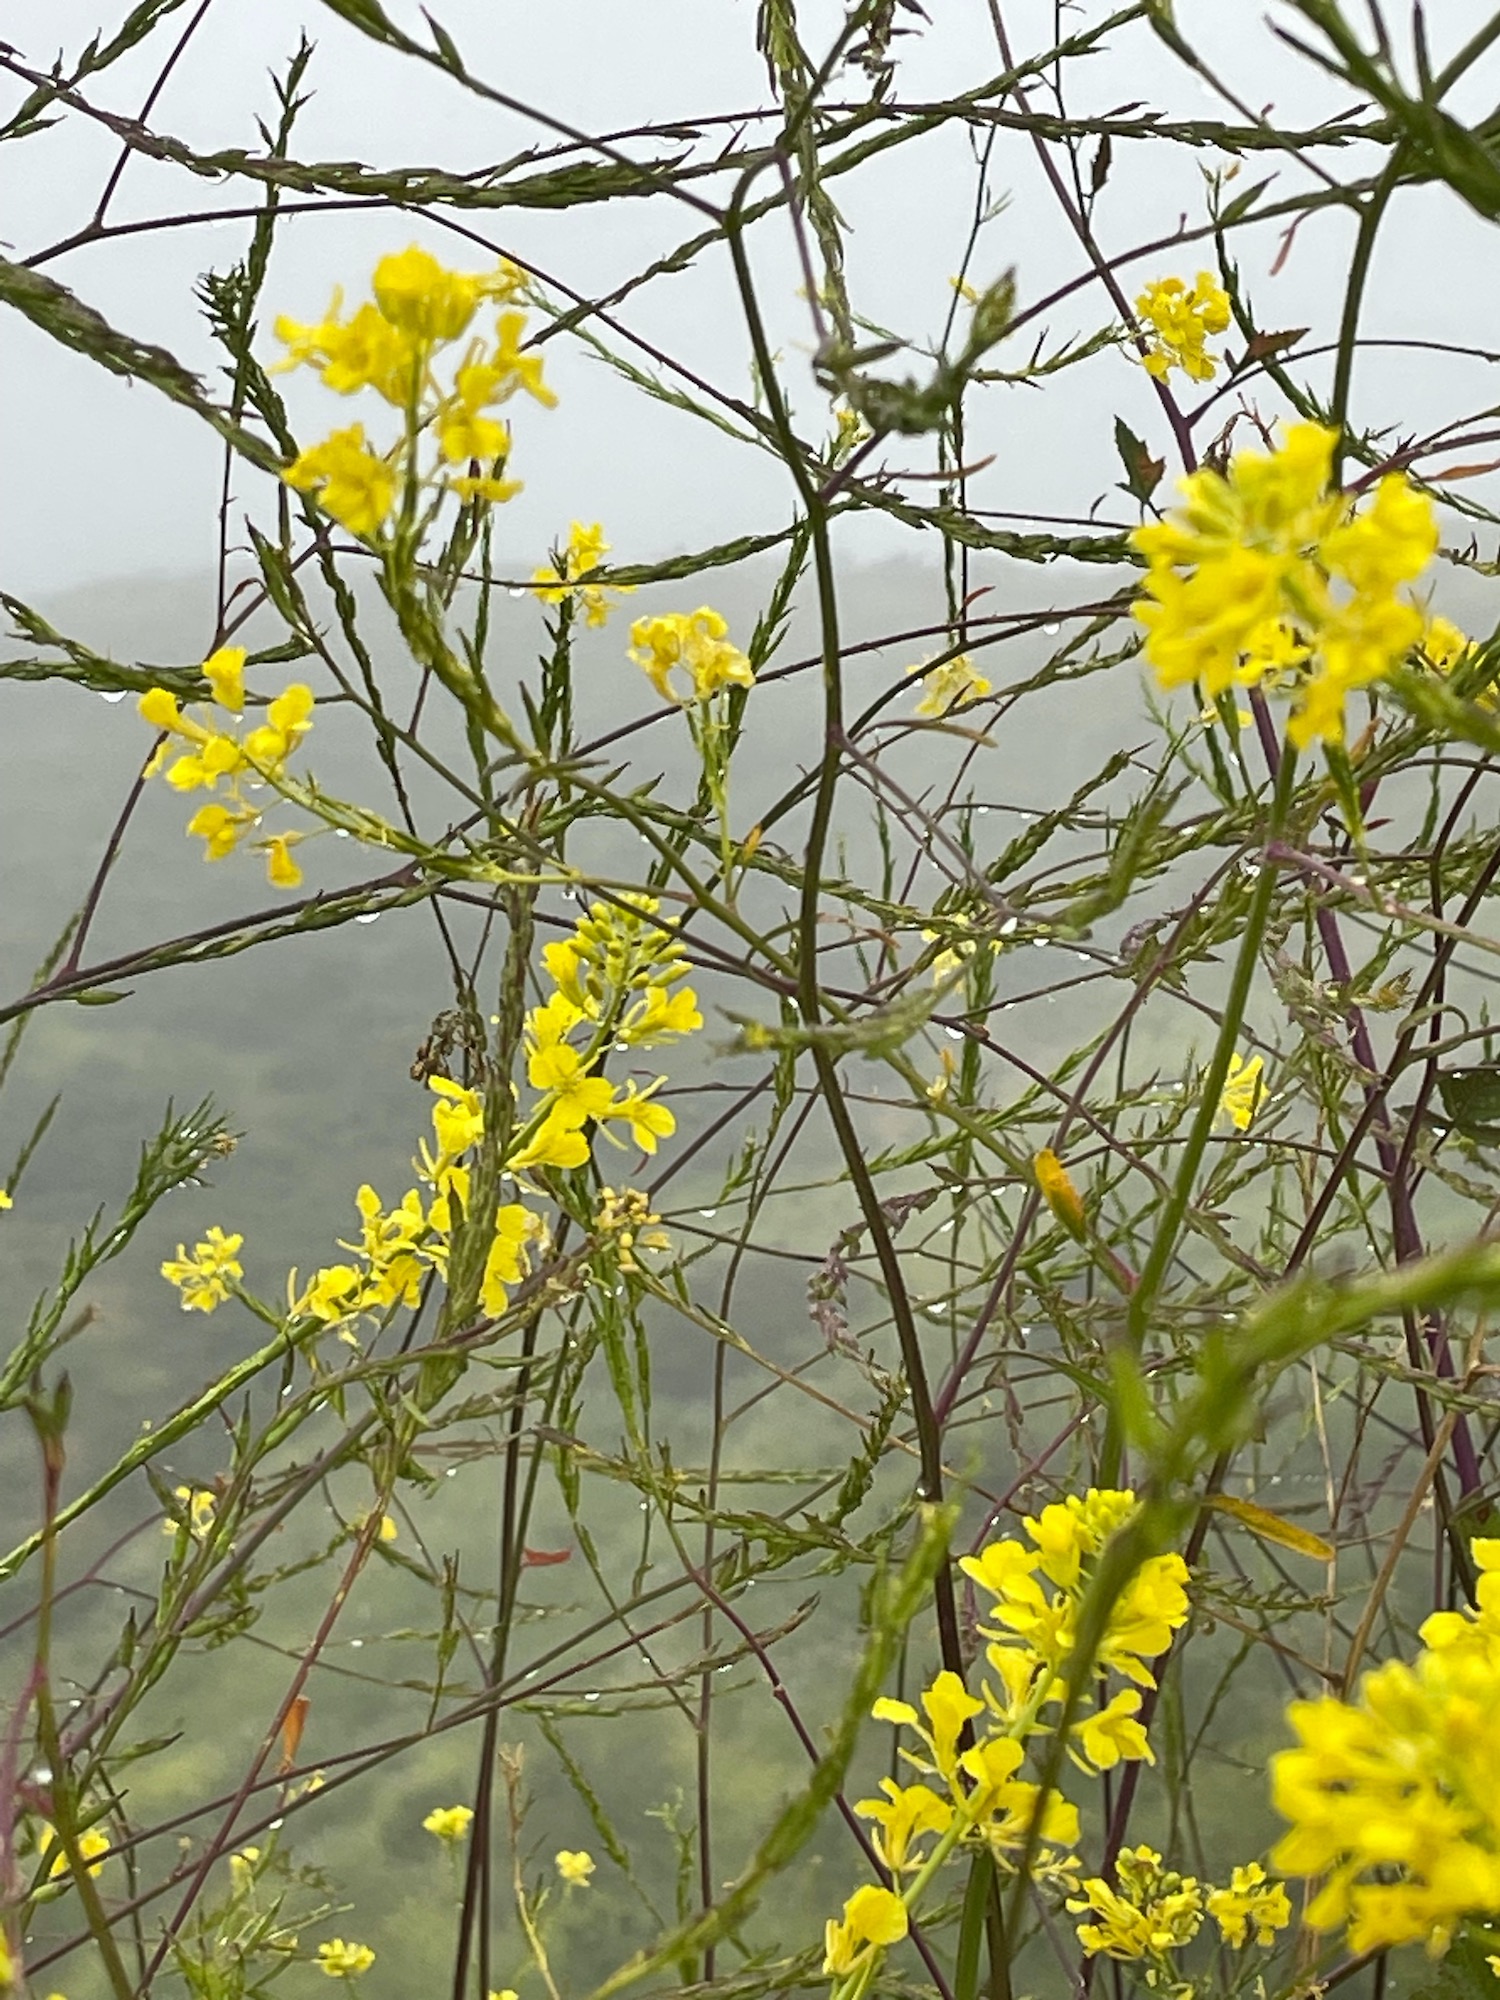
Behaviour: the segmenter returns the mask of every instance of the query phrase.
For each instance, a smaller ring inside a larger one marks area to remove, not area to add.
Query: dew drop
[[[270,1823],[269,1830],[274,1831],[280,1830],[284,1825],[284,1819],[279,1817]]]
[[[107,704],[112,706],[117,705],[125,700],[127,691],[123,690],[102,692],[101,698]]]
[[[1045,635],[1050,637],[1059,635],[1061,630],[1061,626],[1059,622],[1048,622],[1043,625],[1042,630]]]
[[[381,912],[368,912],[355,917],[354,922],[360,925],[372,925],[377,921]]]
[[[585,1693],[583,1699],[587,1702],[591,1703],[596,1702],[600,1699],[600,1691],[590,1691]]]
[[[525,597],[529,594],[525,588],[521,586],[514,586],[509,588],[508,595],[513,599],[520,599]]]
[[[42,1785],[51,1784],[53,1773],[50,1766],[44,1764],[36,1766],[32,1774],[35,1783]]]
[[[699,1210],[700,1217],[707,1219],[712,1219],[717,1216],[717,1207],[712,1207]]]
[[[953,1027],[948,1027],[944,1029],[945,1036],[951,1040],[960,1041],[964,1039],[963,1030]]]
[[[451,1479],[457,1476],[457,1467],[447,1468],[445,1475],[446,1478]]]
[[[352,1650],[362,1649],[364,1642],[362,1639],[356,1638],[349,1642]]]
[[[335,837],[346,840],[352,837],[347,829],[339,828],[335,830]]]

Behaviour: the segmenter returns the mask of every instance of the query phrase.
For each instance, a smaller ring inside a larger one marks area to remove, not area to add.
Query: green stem
[[[1156,1300],[1177,1245],[1215,1120],[1242,1024],[1275,893],[1277,871],[1270,859],[1262,859],[1213,1053],[1203,1080],[1198,1108],[1149,1252],[1127,1305],[1126,1338],[1131,1357],[1142,1353]],[[1283,829],[1295,779],[1296,755],[1286,744],[1279,763],[1264,844],[1268,847]],[[1117,1484],[1123,1449],[1122,1425],[1118,1409],[1112,1406],[1096,1473],[1100,1487]]]

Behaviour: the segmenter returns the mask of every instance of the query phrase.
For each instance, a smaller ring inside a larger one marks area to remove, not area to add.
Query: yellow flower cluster
[[[535,570],[532,581],[541,587],[535,592],[540,601],[557,604],[571,599],[582,606],[589,627],[604,627],[612,607],[609,601],[611,589],[615,595],[633,594],[635,585],[609,586],[581,581],[601,565],[611,546],[604,536],[601,523],[589,525],[573,521],[566,550],[558,552],[555,563]]]
[[[294,683],[268,705],[265,722],[241,737],[219,726],[214,715],[201,722],[186,714],[169,690],[153,687],[139,700],[138,711],[164,738],[144,769],[148,778],[165,767],[167,782],[181,793],[202,789],[215,794],[223,781],[224,797],[200,808],[188,823],[187,833],[205,840],[205,861],[217,861],[234,852],[262,823],[262,811],[247,799],[246,790],[277,784],[294,749],[312,726],[313,694],[305,684]],[[202,664],[217,706],[237,716],[244,712],[244,648],[224,647]],[[287,832],[251,843],[267,855],[269,881],[277,888],[296,888],[303,876],[290,851],[301,835]]]
[[[209,1313],[230,1297],[233,1283],[243,1277],[243,1268],[237,1257],[244,1240],[240,1233],[228,1235],[217,1226],[211,1226],[190,1257],[179,1243],[177,1259],[162,1262],[160,1274],[179,1290],[182,1310]]]
[[[498,313],[493,343],[474,338],[464,347],[446,387],[433,368],[440,351],[463,338],[483,302],[509,306],[524,290],[524,274],[506,261],[488,275],[450,272],[425,250],[414,246],[381,259],[372,277],[373,298],[344,321],[341,294],[336,291],[325,320],[305,326],[282,316],[274,330],[289,351],[278,367],[314,366],[327,386],[345,396],[370,388],[403,413],[400,438],[383,454],[367,443],[363,424],[355,423],[302,451],[283,476],[296,490],[315,492],[322,510],[364,541],[380,541],[399,497],[407,518],[413,517],[422,487],[430,488],[435,506],[450,492],[466,504],[491,505],[513,498],[520,484],[504,477],[511,448],[510,430],[492,412],[522,390],[545,407],[555,407],[556,397],[543,381],[541,356],[521,349],[526,314],[516,309]],[[424,439],[433,447],[430,465],[421,463]]]
[[[1114,1885],[1097,1876],[1085,1882],[1081,1896],[1067,1900],[1067,1909],[1074,1914],[1088,1913],[1090,1919],[1075,1926],[1086,1953],[1147,1964],[1147,1984],[1173,1990],[1178,1984],[1169,1954],[1191,1943],[1207,1914],[1214,1919],[1227,1946],[1243,1948],[1253,1930],[1257,1945],[1268,1948],[1291,1919],[1291,1905],[1282,1885],[1270,1883],[1259,1862],[1234,1869],[1229,1888],[1215,1889],[1163,1866],[1162,1855],[1143,1845],[1119,1854]]]
[[[642,668],[662,700],[682,705],[706,701],[731,684],[748,688],[755,683],[750,660],[727,640],[728,625],[722,616],[706,606],[691,614],[675,613],[638,619],[632,624],[629,657]],[[680,691],[670,677],[679,670],[688,676],[689,687]]]
[[[968,654],[961,654],[932,669],[925,660],[907,669],[909,675],[922,676],[922,696],[914,711],[919,716],[936,720],[992,694],[992,683],[975,668]]]
[[[1273,1803],[1292,1826],[1270,1858],[1286,1874],[1324,1878],[1306,1913],[1309,1924],[1323,1930],[1347,1925],[1350,1949],[1358,1954],[1417,1940],[1441,1954],[1463,1916],[1500,1914],[1500,1539],[1475,1539],[1470,1549],[1480,1572],[1474,1609],[1433,1614],[1419,1629],[1424,1646],[1413,1665],[1395,1660],[1366,1675],[1353,1703],[1330,1698],[1292,1703],[1287,1715],[1300,1747],[1279,1753],[1272,1762]]]
[[[453,1845],[465,1839],[474,1816],[473,1810],[462,1804],[446,1808],[435,1808],[423,1818],[422,1827],[443,1843]]]
[[[1166,380],[1175,366],[1197,382],[1211,380],[1217,371],[1217,360],[1206,352],[1206,337],[1223,333],[1231,322],[1229,297],[1210,272],[1200,272],[1192,289],[1176,276],[1155,282],[1138,296],[1136,310],[1150,344],[1142,364],[1156,379]]]
[[[665,1078],[615,1085],[599,1072],[612,1049],[654,1047],[694,1032],[703,1025],[682,947],[657,921],[659,903],[648,895],[631,895],[614,905],[595,903],[569,936],[545,946],[542,959],[555,991],[526,1016],[527,1077],[537,1098],[517,1124],[502,1167],[517,1179],[538,1168],[577,1168],[590,1158],[589,1126],[617,1144],[616,1126],[646,1154],[675,1131],[675,1117],[655,1096]],[[422,1141],[413,1165],[419,1183],[389,1210],[369,1183],[356,1192],[360,1240],[341,1243],[355,1261],[323,1267],[300,1292],[295,1271],[289,1281],[289,1311],[341,1328],[361,1314],[417,1305],[426,1273],[446,1277],[453,1231],[470,1209],[472,1177],[469,1157],[485,1136],[484,1104],[480,1093],[439,1075],[431,1077],[433,1142]],[[162,1275],[179,1289],[184,1309],[210,1312],[226,1300],[243,1271],[237,1256],[244,1239],[212,1226],[190,1257],[179,1244],[177,1258],[161,1265]],[[492,1317],[504,1312],[510,1287],[527,1273],[530,1247],[542,1234],[542,1221],[519,1201],[499,1204],[481,1286],[481,1307]],[[620,1269],[636,1269],[632,1247],[667,1248],[643,1195],[606,1192],[598,1229],[612,1243]]]
[[[614,1046],[651,1047],[692,1032],[703,1025],[692,988],[678,985],[688,970],[680,945],[655,924],[656,899],[636,895],[615,906],[596,903],[568,937],[545,946],[542,959],[556,990],[526,1016],[527,1077],[538,1098],[516,1126],[503,1168],[517,1178],[535,1169],[580,1167],[590,1158],[590,1125],[612,1140],[617,1125],[647,1154],[676,1129],[673,1114],[654,1096],[664,1079],[616,1086],[598,1072]],[[433,1146],[423,1143],[414,1167],[420,1183],[388,1210],[368,1183],[356,1195],[362,1226],[359,1244],[344,1243],[358,1261],[321,1269],[305,1292],[293,1298],[292,1310],[334,1324],[395,1305],[416,1305],[425,1271],[446,1275],[452,1230],[469,1206],[471,1178],[467,1158],[484,1137],[484,1105],[478,1092],[434,1075]],[[498,1316],[528,1265],[529,1246],[541,1235],[541,1221],[520,1202],[500,1204],[480,1295],[485,1313]]]
[[[1290,427],[1277,451],[1236,453],[1226,476],[1204,469],[1179,482],[1185,505],[1166,520],[1141,527],[1130,537],[1149,570],[1135,615],[1146,629],[1145,653],[1166,689],[1197,681],[1213,697],[1233,686],[1295,677],[1296,700],[1288,735],[1299,750],[1317,740],[1341,740],[1345,695],[1379,680],[1422,638],[1424,615],[1397,591],[1420,575],[1438,546],[1432,504],[1400,473],[1384,476],[1363,512],[1348,496],[1327,490],[1335,432],[1311,423]]]
[[[376,1954],[373,1949],[365,1945],[335,1938],[319,1944],[316,1953],[316,1962],[320,1970],[330,1977],[349,1978],[361,1976],[374,1962]]]
[[[919,1774],[916,1783],[881,1780],[882,1798],[859,1801],[855,1811],[874,1823],[873,1846],[897,1889],[860,1889],[826,1930],[824,1971],[836,1977],[865,1973],[875,1953],[905,1934],[907,1910],[941,1859],[961,1842],[984,1846],[1003,1868],[1028,1839],[1034,1820],[1042,1846],[1029,1864],[1034,1878],[1076,1887],[1077,1859],[1065,1853],[1080,1837],[1076,1806],[1019,1775],[1029,1739],[1049,1730],[1044,1711],[1064,1698],[1081,1608],[1098,1556],[1136,1508],[1133,1492],[1090,1489],[1023,1520],[1029,1543],[1010,1539],[992,1543],[959,1566],[993,1604],[981,1633],[991,1673],[975,1696],[955,1673],[944,1669],[920,1695],[921,1708],[882,1697],[872,1714],[912,1732],[922,1747],[900,1755]],[[1188,1615],[1185,1565],[1176,1554],[1147,1559],[1115,1602],[1093,1666],[1100,1684],[1112,1670],[1132,1682],[1073,1725],[1068,1752],[1081,1769],[1094,1773],[1153,1756],[1138,1714],[1141,1686],[1154,1686],[1148,1662],[1164,1651]]]
[[[453,1230],[470,1206],[471,1173],[464,1157],[483,1139],[483,1107],[478,1093],[435,1075],[429,1085],[439,1099],[432,1112],[435,1146],[423,1144],[413,1165],[424,1188],[412,1188],[388,1211],[373,1186],[362,1184],[355,1197],[361,1225],[359,1242],[342,1244],[358,1261],[323,1268],[303,1293],[296,1295],[295,1272],[289,1285],[290,1310],[337,1326],[361,1314],[417,1305],[426,1272],[446,1276]],[[501,1203],[497,1210],[482,1283],[481,1303],[486,1314],[499,1315],[508,1301],[507,1287],[519,1281],[527,1268],[528,1245],[540,1232],[540,1221],[520,1203]]]

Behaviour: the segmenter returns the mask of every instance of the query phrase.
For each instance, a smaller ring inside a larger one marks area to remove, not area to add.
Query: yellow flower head
[[[474,1815],[472,1809],[461,1804],[446,1808],[437,1808],[428,1813],[422,1822],[423,1828],[444,1843],[451,1844],[459,1842],[466,1837]]]
[[[320,1969],[328,1976],[336,1978],[348,1978],[360,1976],[373,1964],[375,1957],[373,1949],[365,1945],[334,1938],[323,1942],[317,1947],[316,1961]]]
[[[1039,1189],[1053,1215],[1076,1240],[1082,1241],[1086,1234],[1086,1220],[1081,1197],[1056,1153],[1045,1147],[1034,1156],[1033,1167]]]
[[[378,536],[390,512],[395,492],[395,477],[389,464],[367,446],[362,423],[331,434],[321,443],[302,451],[281,477],[296,490],[314,492],[322,509],[360,539],[371,540]]]
[[[919,662],[908,670],[909,674],[922,676],[922,695],[914,713],[926,718],[940,718],[991,695],[992,683],[975,668],[967,654],[961,654],[934,668],[929,668],[926,662]]]
[[[243,676],[246,657],[246,649],[239,647],[221,647],[203,663],[202,670],[212,689],[214,699],[218,705],[236,714],[241,713],[244,705]]]
[[[632,626],[628,656],[642,668],[662,700],[682,704],[706,701],[730,685],[748,688],[754,685],[754,672],[747,657],[727,641],[727,624],[720,614],[705,606],[691,614],[677,613],[637,620]],[[686,673],[691,686],[681,691],[671,677],[680,670]]]
[[[1230,323],[1230,299],[1210,272],[1200,272],[1191,291],[1180,278],[1168,277],[1149,286],[1136,300],[1136,309],[1150,343],[1143,365],[1156,379],[1165,380],[1176,366],[1196,381],[1207,381],[1215,375],[1218,362],[1205,351],[1206,337],[1224,332]]]
[[[889,1890],[864,1884],[845,1902],[841,1921],[829,1920],[825,1928],[824,1975],[841,1977],[857,1967],[872,1947],[883,1948],[902,1940],[908,1933],[908,1912],[900,1897]]]
[[[445,270],[429,252],[412,245],[406,251],[385,256],[376,266],[371,286],[381,315],[396,329],[424,342],[450,341],[461,335],[468,326],[484,292],[484,279]]]
[[[555,1864],[562,1881],[569,1886],[587,1887],[596,1867],[594,1860],[586,1851],[562,1850],[555,1855]]]
[[[1146,631],[1145,652],[1163,688],[1197,682],[1214,698],[1236,683],[1277,682],[1294,666],[1299,686],[1288,732],[1295,747],[1341,738],[1345,696],[1387,674],[1417,642],[1424,626],[1421,611],[1395,593],[1420,575],[1438,545],[1432,504],[1399,473],[1383,478],[1366,506],[1327,488],[1336,433],[1314,424],[1292,425],[1274,453],[1239,452],[1224,475],[1204,469],[1179,482],[1184,505],[1167,519],[1137,528],[1131,542],[1147,562],[1147,579],[1134,613]]]
[[[219,1227],[208,1228],[205,1238],[197,1243],[190,1257],[179,1243],[177,1259],[164,1262],[160,1267],[161,1275],[179,1290],[183,1310],[210,1313],[231,1295],[232,1282],[244,1276],[237,1254],[244,1241],[242,1234],[226,1235]]]
[[[573,597],[580,604],[591,627],[601,627],[606,623],[611,607],[608,597],[633,593],[635,585],[611,586],[608,591],[603,585],[578,581],[601,566],[611,546],[604,536],[601,523],[588,526],[576,520],[572,523],[567,547],[557,563],[535,570],[532,582],[544,586],[535,593],[542,602],[557,603]]]

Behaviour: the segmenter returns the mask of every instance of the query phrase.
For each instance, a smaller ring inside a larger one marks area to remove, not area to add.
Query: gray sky
[[[7,314],[0,318],[0,430],[7,471],[0,494],[3,585],[24,597],[119,573],[200,571],[213,559],[220,450],[201,426],[147,389],[118,383]],[[785,471],[766,455],[644,398],[584,351],[549,345],[547,366],[562,407],[516,410],[514,471],[526,488],[505,514],[501,546],[528,570],[573,516],[603,519],[619,560],[639,560],[784,522],[792,498]],[[314,0],[216,0],[153,110],[153,126],[201,148],[256,144],[254,119],[272,115],[269,80],[304,29],[317,44],[297,149],[302,157],[473,169],[544,138],[538,129],[368,41]],[[752,109],[768,101],[751,0],[449,0],[438,11],[477,75],[557,116],[591,129]],[[881,159],[836,187],[849,223],[851,289],[860,312],[919,340],[940,329],[974,202],[974,172],[968,137],[950,131]],[[1160,447],[1164,429],[1142,370],[1111,351],[1041,389],[994,389],[976,403],[972,449],[996,458],[971,488],[974,506],[1078,514],[1119,476],[1110,436],[1117,413]],[[1403,194],[1375,261],[1367,332],[1500,346],[1500,268],[1489,229],[1448,195]],[[44,266],[120,326],[211,376],[216,358],[192,303],[196,275],[239,254],[246,225],[207,222],[88,246]],[[588,294],[621,279],[698,227],[691,211],[666,198],[563,213],[507,211],[476,219],[492,240]],[[335,283],[359,298],[377,256],[417,239],[469,269],[487,262],[427,218],[333,213],[290,221],[273,260],[265,316],[319,317]],[[31,255],[85,222],[116,156],[115,142],[89,119],[69,115],[58,129],[0,152],[0,236],[9,255]],[[1269,20],[1292,21],[1292,9],[1226,0],[1178,0],[1179,23],[1243,98],[1293,124],[1343,108],[1332,83],[1273,39]],[[748,391],[748,347],[724,251],[711,250],[693,272],[658,281],[624,309],[627,325],[738,396]],[[1027,140],[1008,134],[995,147],[990,184],[1009,204],[985,231],[973,274],[981,282],[1014,264],[1022,306],[1080,273],[1083,259],[1041,182]],[[1274,230],[1238,238],[1245,281],[1262,325],[1331,327],[1353,224],[1336,212],[1307,224],[1277,276]],[[1410,433],[1498,401],[1487,364],[1383,350],[1360,360],[1355,415]],[[1202,217],[1202,154],[1122,146],[1096,224],[1112,251]],[[1134,24],[1107,54],[1070,72],[1078,110],[1145,100],[1180,116],[1220,115],[1221,102]],[[986,0],[929,0],[933,24],[903,44],[897,95],[907,103],[973,86],[999,68]],[[754,261],[768,319],[788,361],[802,428],[826,432],[826,409],[804,366],[812,338],[786,223],[779,216],[759,230]],[[0,0],[0,35],[39,68],[125,14],[124,0]],[[135,158],[109,212],[117,223],[253,200],[246,183],[209,183]],[[92,89],[101,105],[133,116],[188,8]],[[286,382],[299,433],[311,439],[362,414],[304,373]],[[1439,57],[1492,10],[1483,0],[1444,0],[1427,11]],[[1111,315],[1094,287],[1065,302],[1044,322],[1053,340],[1095,329]],[[1053,0],[1022,0],[1003,9],[1016,46],[1029,51],[1048,41]],[[851,555],[913,547],[908,531],[875,519],[845,532]],[[1188,250],[1130,267],[1126,289],[1175,269],[1190,277],[1200,256]],[[1492,58],[1458,104],[1472,113],[1500,99],[1500,64]],[[809,46],[823,46],[842,10],[823,0],[800,11]],[[235,488],[240,510],[268,511],[270,481],[241,470]],[[887,463],[925,469],[930,449],[921,439],[889,451]],[[419,7],[392,0],[391,16],[420,35]],[[1101,19],[1101,0],[1084,0],[1072,20]],[[1032,332],[997,359],[1024,358]]]

